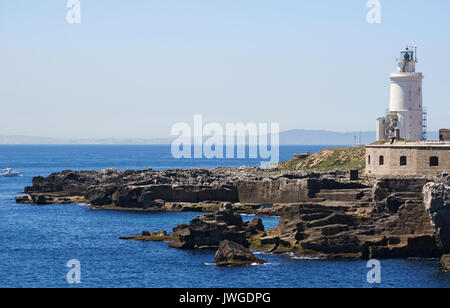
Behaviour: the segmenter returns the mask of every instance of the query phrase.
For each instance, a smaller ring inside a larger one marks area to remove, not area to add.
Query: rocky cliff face
[[[438,247],[447,251],[450,251],[450,176],[439,178],[434,182],[431,182],[425,185],[423,191],[425,208],[430,218],[432,227],[437,241]]]
[[[184,171],[180,170],[171,170],[159,172],[151,170],[135,171],[119,171],[111,169],[97,172],[79,172],[65,171],[53,174],[46,178],[38,177],[34,178],[32,187],[25,187],[26,197],[18,198],[18,202],[39,204],[62,203],[69,199],[83,200],[87,203],[96,206],[114,205],[118,207],[131,208],[148,208],[161,206],[161,200],[167,202],[200,202],[208,200],[215,200],[236,202],[239,198],[235,185],[229,185],[228,176],[232,179],[237,180],[230,174],[210,171],[205,169]]]
[[[346,180],[346,172],[308,173],[297,171],[283,172],[258,169],[217,168],[217,169],[118,171],[113,169],[91,172],[75,172],[69,171],[53,174],[46,178],[38,177],[33,180],[33,185],[25,189],[26,196],[17,197],[17,202],[38,204],[83,202],[97,208],[160,210],[197,210],[215,213],[194,219],[190,224],[177,226],[171,236],[173,247],[188,249],[218,246],[221,241],[228,240],[243,245],[279,253],[288,252],[334,257],[371,258],[438,257],[450,250],[450,176],[443,176],[432,181],[428,179],[381,179],[371,182]],[[264,232],[258,221],[246,225],[237,213],[243,212],[282,216],[277,229]],[[226,209],[219,206],[226,201]]]
[[[86,203],[96,207],[114,207],[121,208],[175,210],[184,208],[177,203],[190,203],[215,202],[219,204],[223,202],[257,204],[292,203],[304,201],[315,200],[318,193],[324,190],[330,192],[337,189],[342,189],[346,191],[362,189],[367,187],[357,182],[342,182],[346,172],[318,173],[290,172],[280,172],[257,169],[252,170],[228,168],[212,169],[173,170],[161,171],[146,170],[140,171],[119,171],[112,169],[95,172],[79,172],[65,171],[53,174],[46,178],[40,177],[34,178],[32,186],[25,188],[26,196],[16,197],[17,203],[45,204]],[[361,197],[358,190],[353,199]]]
[[[410,185],[406,185],[403,179],[381,180],[374,184],[373,195],[374,202],[367,208],[361,208],[356,204],[335,206],[312,203],[305,203],[295,206],[291,206],[282,217],[278,227],[270,237],[260,237],[258,244],[272,251],[285,252],[287,251],[304,254],[326,255],[330,257],[343,257],[376,258],[438,257],[449,251],[450,245],[449,229],[450,216],[449,207],[450,201],[448,178],[425,184],[422,192],[422,185],[425,179],[409,180]]]

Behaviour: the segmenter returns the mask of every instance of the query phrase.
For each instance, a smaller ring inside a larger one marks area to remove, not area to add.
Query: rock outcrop
[[[441,262],[442,268],[444,273],[450,273],[450,254],[446,254],[441,257]]]
[[[169,234],[165,231],[160,231],[151,233],[148,231],[143,231],[141,235],[133,236],[126,236],[119,238],[125,240],[156,241],[167,241],[172,248],[185,249],[218,249],[222,242],[227,244],[222,248],[220,256],[226,256],[235,255],[235,258],[220,259],[224,262],[227,260],[240,260],[240,258],[246,256],[250,258],[247,250],[250,245],[248,240],[264,232],[264,226],[260,218],[256,218],[251,222],[244,222],[241,216],[229,208],[229,204],[226,203],[221,206],[221,211],[207,215],[203,215],[193,219],[189,224],[183,224],[176,226],[173,230],[173,234]]]
[[[170,241],[174,239],[174,235],[171,235],[164,231],[151,232],[144,230],[141,235],[133,236],[124,236],[119,238],[123,240],[141,241],[145,242],[152,241],[158,242],[159,241]]]
[[[70,170],[52,174],[46,178],[40,177],[33,178],[33,185],[24,189],[27,195],[15,197],[17,202],[42,205],[51,204],[86,203],[97,209],[135,209],[153,211],[203,211],[207,212],[218,211],[221,202],[231,202],[236,211],[278,215],[282,204],[313,201],[353,201],[370,202],[370,188],[357,181],[346,181],[346,172],[308,173],[299,171],[285,172],[261,169],[225,168],[211,169],[172,170],[160,171],[147,170],[137,171],[119,171],[112,169],[88,172],[74,172]]]
[[[270,237],[263,237],[259,239],[259,243],[262,247],[266,247],[273,252],[292,252],[302,254],[314,254],[323,256],[334,257],[340,256],[345,257],[363,257],[364,244],[369,241],[376,239],[382,232],[383,226],[377,222],[383,218],[382,214],[375,217],[360,217],[353,214],[350,207],[346,206],[326,206],[318,204],[308,203],[292,207],[283,215],[277,228],[273,230]]]
[[[424,202],[425,207],[430,216],[432,226],[435,231],[435,235],[439,247],[449,252],[450,248],[450,177],[443,177],[434,182],[426,184],[423,190]]]
[[[32,187],[25,187],[26,196],[16,197],[19,203],[43,204],[86,203],[97,209],[109,209],[161,211],[197,211],[213,213],[196,218],[189,223],[176,227],[170,245],[181,249],[217,248],[222,241],[227,240],[241,245],[277,253],[290,252],[302,254],[312,254],[329,257],[368,258],[438,257],[450,251],[450,177],[446,175],[432,180],[424,178],[397,178],[353,181],[347,180],[347,172],[337,171],[323,173],[295,171],[285,172],[254,168],[219,168],[215,169],[119,171],[111,169],[102,171],[82,172],[65,171],[53,174],[46,178],[40,177],[34,178]],[[265,231],[260,220],[245,224],[238,213],[256,213],[262,215],[281,215],[279,226],[274,230]],[[134,239],[148,240],[167,237],[146,234]]]
[[[264,227],[260,218],[256,218],[251,222],[243,222],[242,217],[231,210],[223,210],[216,213],[200,216],[194,219],[188,224],[183,224],[173,228],[175,240],[168,244],[172,247],[184,249],[194,249],[217,248],[222,241],[227,240],[237,243],[245,247],[249,247],[248,239],[254,235],[264,231]]]
[[[374,185],[373,194],[373,199],[379,201],[364,209],[358,204],[338,205],[328,205],[313,203],[303,203],[296,206],[291,206],[283,215],[277,228],[273,230],[269,237],[264,236],[256,240],[256,246],[275,252],[293,252],[301,254],[313,254],[330,257],[350,257],[384,259],[389,258],[428,257],[439,257],[444,253],[448,252],[450,247],[449,226],[450,213],[449,208],[450,198],[448,177],[425,184],[423,188],[423,200],[419,199],[422,195],[422,186],[417,184],[424,180],[415,180],[416,185],[405,185],[401,179],[382,180]],[[380,195],[380,189],[384,190],[382,199],[376,197]],[[393,193],[403,197],[392,198]],[[403,190],[407,191],[412,199],[406,198],[407,194]]]
[[[220,244],[218,249],[215,255],[215,264],[218,266],[227,266],[231,267],[238,266],[246,266],[254,264],[262,264],[266,263],[265,261],[256,257],[250,250],[243,246],[237,243],[227,240],[223,240]]]

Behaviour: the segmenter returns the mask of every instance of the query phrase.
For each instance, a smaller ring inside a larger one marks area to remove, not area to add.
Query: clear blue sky
[[[281,130],[296,129],[322,129],[344,131],[375,129],[375,118],[384,114],[389,98],[389,74],[395,70],[395,59],[406,44],[419,45],[419,71],[424,72],[424,105],[428,107],[431,130],[450,126],[450,1],[382,0],[382,24],[366,23],[366,0],[327,1],[271,0],[82,0],[82,23],[77,25],[66,24],[66,0],[0,0],[0,100],[1,108],[0,135],[33,135],[70,138],[98,137],[167,137],[174,122],[192,122],[193,114],[202,114],[206,122],[280,122]]]

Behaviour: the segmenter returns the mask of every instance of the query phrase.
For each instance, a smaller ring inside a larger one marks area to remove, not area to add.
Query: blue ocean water
[[[81,287],[309,287],[372,287],[366,280],[367,271],[366,262],[358,261],[299,260],[288,257],[266,254],[259,256],[269,261],[268,265],[239,268],[217,268],[212,265],[215,251],[184,251],[168,248],[166,243],[148,243],[121,241],[120,236],[138,234],[144,229],[152,231],[163,229],[168,230],[181,223],[188,223],[198,213],[153,213],[94,211],[82,205],[36,206],[15,204],[14,197],[25,186],[30,185],[33,176],[43,176],[66,169],[86,170],[110,168],[125,169],[153,169],[257,165],[259,161],[246,159],[226,160],[176,160],[171,158],[169,146],[0,146],[0,168],[13,168],[23,173],[23,178],[0,178],[0,287],[74,287],[66,282],[66,262],[74,258],[81,262]],[[382,261],[382,282],[378,287],[450,287],[450,276],[442,274],[439,260],[386,260]],[[325,147],[295,146],[282,146],[280,150],[280,160],[288,160],[294,153],[315,152]],[[277,226],[278,217],[262,219],[267,229]],[[255,217],[244,216],[247,221]]]

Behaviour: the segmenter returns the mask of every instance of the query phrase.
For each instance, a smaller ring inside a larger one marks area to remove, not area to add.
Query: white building
[[[398,71],[390,75],[391,86],[390,91],[390,106],[389,113],[384,117],[377,119],[377,140],[383,140],[395,137],[395,138],[407,140],[420,141],[424,139],[424,116],[422,100],[422,81],[424,77],[422,73],[416,72],[417,55],[416,48],[409,47],[401,52],[401,56],[398,60]]]

